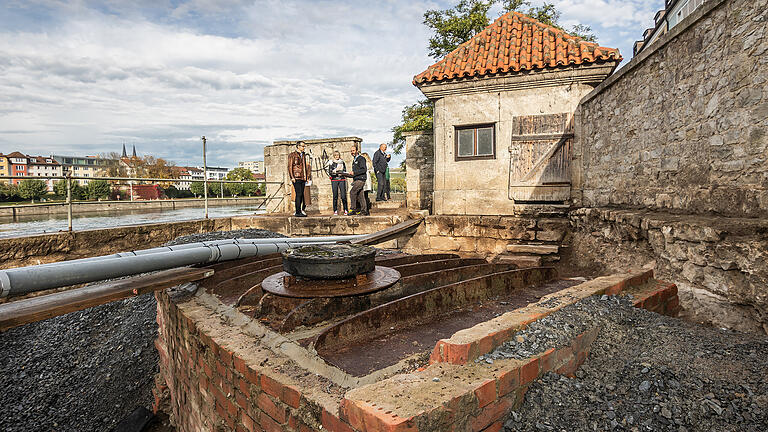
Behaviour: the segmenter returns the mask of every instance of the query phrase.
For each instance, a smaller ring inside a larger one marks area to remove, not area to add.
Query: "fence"
[[[0,182],[7,180],[66,180],[66,202],[56,203],[37,204],[43,206],[67,206],[68,231],[72,231],[73,181],[82,180],[87,181],[102,180],[119,185],[128,185],[130,192],[130,201],[135,201],[134,197],[137,186],[145,186],[149,183],[159,183],[182,184],[185,188],[193,183],[202,183],[204,191],[203,195],[204,205],[204,217],[208,219],[209,196],[208,192],[210,183],[221,184],[221,196],[223,197],[224,184],[252,184],[259,185],[276,184],[280,186],[269,196],[265,196],[257,208],[257,210],[264,206],[265,210],[268,202],[272,200],[282,200],[283,196],[277,196],[283,186],[282,182],[272,182],[256,180],[220,180],[198,179],[160,178],[128,177],[89,177],[69,175],[58,176],[52,175],[48,176],[0,176]]]

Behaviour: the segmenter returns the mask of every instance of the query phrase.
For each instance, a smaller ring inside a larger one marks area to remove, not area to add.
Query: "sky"
[[[99,1],[1,0],[0,13],[0,153],[18,151],[32,155],[94,155],[121,151],[122,145],[135,146],[139,155],[150,154],[183,165],[202,165],[201,135],[208,137],[208,164],[231,167],[239,161],[263,159],[263,148],[276,140],[356,136],[363,138],[363,149],[370,152],[392,138],[391,128],[399,122],[402,108],[423,97],[411,79],[436,61],[427,55],[429,31],[422,23],[425,10],[450,8],[456,1],[390,0],[189,0],[105,0]],[[549,0],[562,12],[561,23],[566,27],[579,23],[590,25],[602,46],[619,48],[626,60],[632,57],[632,45],[653,22],[653,16],[664,0]],[[494,19],[500,14],[495,8],[490,12]]]

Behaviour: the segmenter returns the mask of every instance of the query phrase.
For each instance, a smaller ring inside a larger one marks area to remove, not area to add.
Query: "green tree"
[[[402,177],[394,177],[390,179],[390,188],[394,191],[401,191],[405,192],[406,190],[406,179]]]
[[[109,182],[105,180],[91,180],[86,186],[85,190],[87,198],[93,200],[105,198],[109,198],[111,191],[111,186]]]
[[[13,201],[19,199],[18,188],[16,185],[11,184],[3,182],[0,182],[0,201]]]
[[[173,185],[171,185],[164,189],[164,193],[168,198],[175,199],[173,198],[178,198],[180,194],[180,191]]]
[[[72,199],[77,200],[84,199],[86,195],[85,189],[80,186],[77,181],[73,180],[71,185]],[[66,180],[59,180],[54,185],[54,194],[63,199],[66,199],[67,195],[67,191]]]
[[[190,192],[196,196],[203,196],[205,191],[204,184],[204,182],[196,181],[190,183]],[[209,192],[210,190],[210,184],[209,186]]]
[[[48,191],[46,183],[42,180],[36,179],[25,179],[20,182],[18,186],[18,193],[20,197],[26,200],[32,200],[33,203],[35,199],[38,199],[46,195]]]
[[[404,148],[405,142],[404,132],[433,130],[433,116],[434,104],[427,99],[419,101],[415,104],[407,106],[403,109],[401,118],[402,122],[398,125],[392,128],[393,136],[392,145],[394,154],[400,154]]]
[[[256,189],[256,185],[252,183],[229,183],[225,184],[226,191],[233,196],[241,196],[253,194]],[[226,180],[237,181],[248,181],[253,180],[253,173],[245,167],[238,167],[228,172],[226,176]]]

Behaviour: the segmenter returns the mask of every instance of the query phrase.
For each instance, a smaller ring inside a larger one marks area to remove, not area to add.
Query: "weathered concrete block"
[[[507,247],[507,251],[511,253],[520,253],[531,254],[544,255],[555,254],[559,252],[559,247],[552,245],[539,245],[517,244],[508,244]]]

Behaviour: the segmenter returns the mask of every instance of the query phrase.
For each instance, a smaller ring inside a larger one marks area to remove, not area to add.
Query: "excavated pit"
[[[216,269],[215,275],[203,284],[225,305],[237,308],[240,312],[277,332],[351,376],[363,377],[382,370],[406,370],[425,365],[432,350],[438,341],[460,331],[537,301],[544,296],[584,282],[584,278],[560,279],[554,267],[516,269],[514,265],[489,263],[481,258],[464,258],[451,254],[408,255],[393,253],[375,256],[375,271],[366,273],[371,282],[376,276],[384,281],[386,286],[373,290],[342,290],[339,286],[353,283],[355,278],[347,274],[335,279],[330,271],[307,267],[314,273],[309,277],[290,274],[283,270],[290,269],[298,273],[294,262],[286,264],[285,257],[301,256],[312,266],[320,266],[323,257],[307,259],[307,254],[292,252],[281,256],[277,254],[226,265]],[[295,286],[312,286],[301,293],[286,293],[283,284]],[[357,265],[346,261],[346,269]]]

